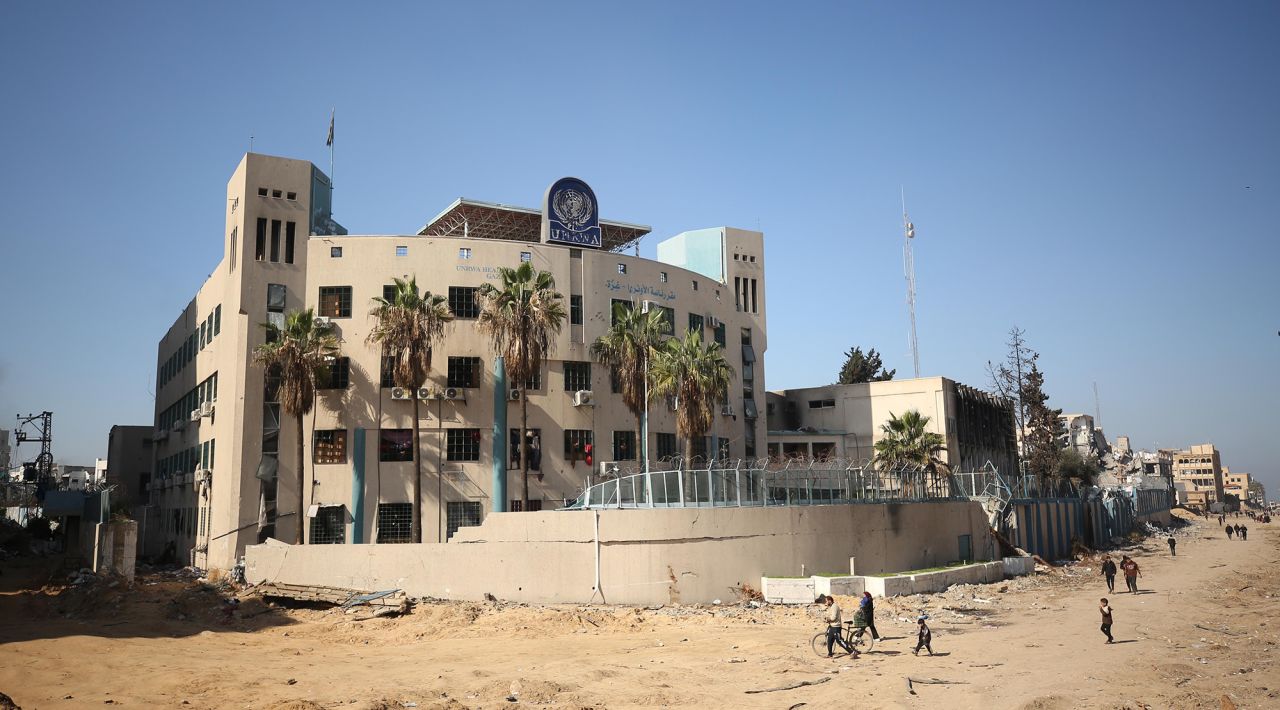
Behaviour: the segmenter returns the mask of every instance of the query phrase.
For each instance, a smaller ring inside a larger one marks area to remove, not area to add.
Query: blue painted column
[[[362,544],[364,540],[363,532],[364,528],[365,466],[366,429],[356,428],[353,433],[352,502],[353,531],[349,538],[352,544]]]
[[[1055,504],[1059,542],[1058,554],[1060,559],[1069,557],[1070,545],[1070,539],[1066,534],[1066,515],[1068,511],[1068,505],[1064,503]]]
[[[494,364],[494,424],[492,441],[493,469],[492,492],[492,512],[507,512],[507,471],[508,459],[507,452],[508,428],[507,424],[508,388],[503,357],[496,357]]]

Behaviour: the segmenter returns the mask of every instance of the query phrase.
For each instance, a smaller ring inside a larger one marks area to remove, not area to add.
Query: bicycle
[[[855,621],[846,621],[843,633],[843,639],[845,643],[859,653],[869,652],[874,646],[876,640],[866,633],[867,627],[863,626],[855,627]],[[825,629],[813,637],[811,641],[811,647],[816,654],[821,657],[827,657],[827,635]]]

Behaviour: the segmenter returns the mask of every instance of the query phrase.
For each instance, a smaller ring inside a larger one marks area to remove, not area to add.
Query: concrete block
[[[761,592],[766,602],[777,604],[812,604],[818,593],[815,589],[815,577],[797,578],[779,578],[761,577]]]
[[[830,577],[816,575],[811,578],[814,584],[815,597],[820,594],[824,594],[844,596],[862,596],[864,589],[863,578],[851,575],[846,576]]]
[[[1025,576],[1034,573],[1035,563],[1034,559],[1030,557],[1005,557],[1002,561],[1003,573],[1005,577]]]

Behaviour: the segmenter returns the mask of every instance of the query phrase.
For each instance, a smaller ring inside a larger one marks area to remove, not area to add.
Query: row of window
[[[482,435],[479,428],[445,428],[445,460],[452,462],[474,462],[480,460]],[[315,464],[346,464],[348,455],[348,433],[346,429],[316,430],[313,439],[312,459]],[[412,462],[412,429],[379,429],[379,462]],[[572,464],[585,459],[588,446],[593,446],[593,434],[592,430],[566,429],[563,433],[564,459]],[[621,430],[612,432],[612,460],[636,460],[638,453],[635,430]],[[676,434],[657,432],[656,437],[656,457],[662,459],[684,454]],[[542,456],[541,429],[530,429],[529,459],[531,470],[539,470]],[[514,427],[510,432],[510,450],[511,465],[518,465],[520,454],[519,439],[520,429]],[[706,457],[710,444],[710,437],[700,437],[694,441],[693,452],[695,456]],[[728,438],[721,438],[720,458],[728,458]]]
[[[270,197],[276,199],[284,198],[290,201],[296,201],[297,197],[297,193],[291,191],[287,192],[280,189],[271,189],[264,187],[258,187],[258,196],[263,197]]]
[[[215,440],[211,439],[195,446],[189,447],[173,454],[159,459],[157,465],[159,478],[163,479],[172,476],[204,469],[212,470],[215,462]]]
[[[330,318],[351,318],[353,313],[353,286],[321,286],[318,292],[318,315]],[[477,297],[478,287],[450,286],[448,290],[447,303],[456,320],[472,320],[479,317],[480,307]],[[569,319],[571,325],[583,325],[584,319],[582,295],[569,295]],[[651,303],[648,307],[660,310],[667,325],[666,334],[675,334],[676,313],[673,308]],[[611,322],[616,322],[619,308],[632,309],[635,305],[631,300],[613,299],[611,303]],[[701,332],[704,327],[704,315],[690,312],[688,316],[688,329]],[[726,343],[725,325],[721,323],[715,327],[715,339],[723,347]],[[389,301],[394,298],[395,285],[384,285],[382,298]]]
[[[188,336],[184,342],[160,367],[158,378],[161,387],[175,377],[195,358],[196,354],[212,343],[214,337],[220,333],[221,317],[221,306],[219,303],[201,322],[200,326]]]
[[[158,416],[158,428],[162,430],[171,429],[177,422],[188,420],[193,410],[197,409],[206,402],[216,402],[217,396],[218,372],[214,373],[186,393]]]
[[[282,226],[284,235],[283,250],[283,263],[294,264],[297,222],[291,221],[285,221],[261,217],[257,219],[255,243],[255,260],[260,262],[267,261],[278,263],[282,261],[281,246]]]

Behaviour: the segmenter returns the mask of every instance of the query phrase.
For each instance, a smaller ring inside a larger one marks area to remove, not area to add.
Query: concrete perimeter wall
[[[960,558],[960,536],[970,536],[971,558],[991,560],[994,552],[983,510],[976,502],[903,503],[764,508],[697,508],[489,514],[482,526],[460,529],[449,544],[260,546],[246,548],[246,575],[252,583],[271,581],[377,590],[399,588],[414,596],[472,600],[489,593],[503,599],[528,602],[695,603],[735,599],[732,588],[744,583],[754,586],[764,577],[847,571],[853,556],[860,574],[938,566]],[[600,590],[596,589],[596,557],[600,567]]]

